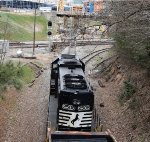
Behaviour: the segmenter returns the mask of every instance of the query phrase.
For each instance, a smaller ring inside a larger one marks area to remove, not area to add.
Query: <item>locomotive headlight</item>
[[[76,99],[73,99],[73,104],[76,105],[80,105],[81,104],[80,100]]]
[[[63,104],[62,107],[62,109],[69,110],[75,110],[75,109],[73,105]]]
[[[82,105],[84,106],[79,106],[78,109],[78,111],[85,111],[90,110],[90,106],[88,105]]]

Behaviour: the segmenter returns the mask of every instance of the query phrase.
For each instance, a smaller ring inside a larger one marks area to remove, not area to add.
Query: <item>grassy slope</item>
[[[3,39],[4,35],[4,30],[7,26],[7,29],[6,39],[9,39],[13,41],[20,41],[33,40],[33,24],[34,18],[33,16],[21,15],[6,13],[0,13],[0,39]],[[46,21],[45,17],[39,16],[37,16],[36,29],[36,40],[46,40],[47,34],[47,19]],[[10,23],[7,25],[6,22]]]
[[[33,70],[28,66],[27,65],[22,67],[23,72],[23,76],[22,76],[21,80],[24,80],[22,81],[28,84],[29,82],[30,84],[33,79],[34,81],[35,75],[35,74]]]
[[[27,65],[22,66],[21,63],[18,63],[9,61],[5,64],[1,64],[0,67],[0,75],[1,73],[0,80],[0,100],[2,96],[1,93],[5,91],[7,86],[12,85],[16,88],[19,89],[21,89],[23,85],[24,84],[28,84],[32,82],[33,79],[34,81],[35,76],[35,72]]]

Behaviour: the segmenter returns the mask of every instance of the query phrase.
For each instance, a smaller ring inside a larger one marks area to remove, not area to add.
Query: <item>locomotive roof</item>
[[[82,68],[77,68],[79,67],[71,69],[70,67],[70,69],[67,67],[59,67],[60,83],[60,89],[64,91],[69,91],[74,92],[76,91],[85,92],[89,91],[90,88],[87,82],[83,71]]]
[[[80,61],[76,59],[60,59],[59,61],[59,65],[62,66],[70,67],[69,66],[81,67],[82,65]]]

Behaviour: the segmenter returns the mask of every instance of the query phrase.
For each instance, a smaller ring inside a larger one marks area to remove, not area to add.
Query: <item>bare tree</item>
[[[108,26],[107,31],[109,30],[111,37],[112,35],[115,39],[117,44],[117,47],[119,47],[122,49],[127,49],[124,51],[130,51],[132,57],[138,61],[143,65],[148,68],[149,68],[150,62],[150,26],[149,28],[150,22],[150,1],[146,0],[136,0],[138,1],[132,0],[134,1],[128,0],[119,0],[121,1],[115,0],[111,0],[109,1],[105,1],[106,8],[103,14],[105,13],[108,17],[106,21],[107,25]]]

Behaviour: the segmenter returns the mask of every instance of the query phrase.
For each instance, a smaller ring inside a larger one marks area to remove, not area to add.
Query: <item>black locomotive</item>
[[[63,54],[58,58],[52,62],[51,66],[51,70],[50,91],[50,95],[54,95],[58,98],[57,103],[57,126],[58,130],[63,131],[68,131],[72,130],[81,131],[91,131],[92,121],[92,117],[94,102],[94,95],[84,73],[85,69],[85,66],[83,62],[78,58],[74,55]]]

